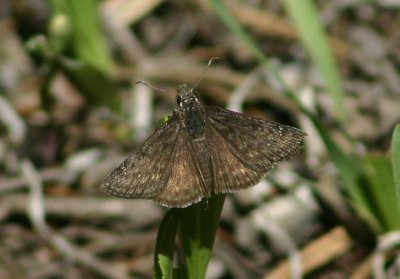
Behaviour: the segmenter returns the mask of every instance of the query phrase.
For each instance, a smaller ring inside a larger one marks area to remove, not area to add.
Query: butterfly
[[[244,114],[216,107],[209,107],[202,104],[194,90],[185,84],[180,84],[177,89],[176,101],[179,106],[168,119],[164,125],[157,130],[135,151],[118,167],[107,176],[101,186],[106,193],[119,197],[137,199],[148,199],[168,207],[185,207],[211,196],[212,193],[228,193],[248,188],[259,182],[278,162],[290,159],[302,149],[302,144],[305,133],[299,129],[274,122],[251,117]]]

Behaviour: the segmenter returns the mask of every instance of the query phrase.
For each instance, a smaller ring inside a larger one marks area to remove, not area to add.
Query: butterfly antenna
[[[195,88],[196,88],[199,83],[204,77],[209,68],[214,61],[215,60],[221,59],[218,57],[214,57],[210,59],[207,65],[207,66],[204,70],[199,79],[191,89],[192,92]]]
[[[137,81],[136,80],[135,85],[140,84],[142,84],[151,88],[160,92],[167,93],[169,92],[169,90],[157,87],[148,83],[144,81]]]

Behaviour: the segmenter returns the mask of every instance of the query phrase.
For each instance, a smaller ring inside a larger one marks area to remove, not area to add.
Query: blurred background
[[[176,106],[175,91],[179,83],[196,84],[211,57],[220,57],[210,67],[196,89],[206,105],[215,105],[300,128],[307,133],[304,152],[291,161],[279,165],[267,178],[251,189],[230,195],[225,202],[207,278],[400,278],[400,223],[399,206],[400,172],[400,131],[394,127],[400,120],[400,2],[395,0],[343,1],[250,0],[246,1],[195,0],[191,1],[133,0],[84,1],[62,0],[0,0],[0,278],[152,278],[153,255],[157,230],[166,209],[149,201],[119,199],[105,195],[99,188],[104,177],[171,115]],[[133,82],[140,80],[170,91],[166,94]]]

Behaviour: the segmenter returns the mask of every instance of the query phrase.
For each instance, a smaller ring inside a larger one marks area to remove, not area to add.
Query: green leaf
[[[207,268],[211,255],[216,232],[221,212],[225,198],[225,195],[214,195],[209,199],[205,199],[200,202],[186,208],[178,209],[180,220],[180,237],[185,254],[186,278],[195,279],[201,279],[205,278]]]
[[[51,82],[60,68],[91,104],[106,105],[116,111],[120,110],[120,101],[116,96],[117,88],[116,84],[109,75],[112,69],[112,59],[100,26],[97,3],[99,2],[95,0],[76,1],[72,0],[50,0],[49,3],[52,12],[47,41],[46,48],[42,48],[42,52],[50,65],[42,91],[42,95],[46,104],[51,101],[48,93]],[[66,57],[65,51],[72,48],[74,56]]]
[[[394,130],[394,131],[392,139],[392,156],[393,176],[394,186],[396,190],[397,208],[396,213],[397,211],[397,216],[400,220],[400,124],[397,124]]]
[[[100,25],[98,13],[97,1],[93,0],[78,1],[74,0],[66,0],[66,11],[72,30],[72,38],[73,44],[72,44],[76,57],[80,60],[89,65],[98,71],[104,74],[109,74],[112,66],[112,61],[109,50],[102,32]]]
[[[318,13],[312,1],[308,0],[301,1],[295,0],[286,0],[283,1],[296,29],[305,48],[309,53],[315,64],[318,68],[325,82],[332,101],[336,118],[343,124],[345,123],[346,113],[344,103],[344,93],[342,88],[340,76],[325,33],[321,25]]]
[[[69,18],[67,15],[68,7],[65,1],[55,0],[49,0],[49,5],[51,9],[51,18],[49,22],[48,29],[48,39],[52,49],[54,55],[62,55],[66,48],[71,42],[71,26]]]
[[[370,203],[377,220],[379,220],[383,231],[397,230],[400,229],[400,222],[399,215],[393,213],[398,211],[398,206],[396,196],[396,190],[394,186],[391,160],[387,156],[378,154],[364,156],[363,165],[365,174],[365,178],[368,186]],[[367,189],[363,190],[367,192]]]
[[[167,212],[162,221],[159,230],[157,238],[156,248],[154,258],[154,279],[173,279],[173,259],[175,239],[179,219],[177,213],[175,209],[171,209],[171,210]]]

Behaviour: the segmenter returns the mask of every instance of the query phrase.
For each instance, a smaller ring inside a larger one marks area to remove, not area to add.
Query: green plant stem
[[[167,212],[163,219],[158,233],[156,246],[154,258],[154,273],[153,278],[156,279],[161,278],[165,279],[169,279],[173,278],[173,258],[175,239],[179,219],[177,213],[175,209],[171,209],[171,210]]]
[[[400,218],[400,124],[397,124],[394,130],[392,140],[392,157],[393,175],[394,187],[395,185],[397,196],[396,194],[397,200],[397,215],[399,220]]]
[[[213,245],[219,221],[220,216],[226,195],[214,195],[210,198],[202,201],[186,208],[178,209],[179,213],[179,221],[180,237],[185,254],[185,266],[187,278],[196,279],[201,279],[205,278],[208,263],[211,257]]]

